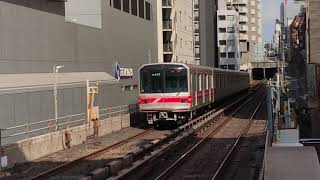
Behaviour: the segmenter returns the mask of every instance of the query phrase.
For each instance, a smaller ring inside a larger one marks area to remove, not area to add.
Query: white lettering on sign
[[[2,168],[7,167],[8,163],[8,159],[7,156],[3,156],[2,158],[1,156],[1,166]]]
[[[120,77],[133,77],[133,69],[131,68],[120,68]]]

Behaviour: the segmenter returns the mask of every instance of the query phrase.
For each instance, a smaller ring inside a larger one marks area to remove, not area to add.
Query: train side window
[[[198,91],[201,90],[202,90],[202,83],[201,74],[199,74],[198,77]]]
[[[214,88],[214,82],[213,77],[215,76],[211,75],[211,81],[210,79],[211,83],[211,86],[209,87]]]
[[[207,73],[205,76],[206,85],[205,89],[209,89],[209,81]]]
[[[208,89],[211,89],[212,87],[212,75],[209,75],[208,78]]]
[[[197,78],[196,74],[192,74],[192,86],[193,92],[197,91],[197,81],[196,76]]]

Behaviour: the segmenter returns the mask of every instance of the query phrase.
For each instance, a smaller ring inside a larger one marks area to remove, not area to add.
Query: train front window
[[[188,92],[187,73],[187,69],[183,68],[176,68],[178,69],[173,69],[165,70],[165,93],[184,92]]]
[[[161,70],[149,70],[151,71],[145,70],[147,71],[141,71],[141,93],[162,93],[163,91],[163,71]]]
[[[140,92],[143,93],[171,93],[188,92],[187,71],[185,67],[177,65],[156,65],[152,66],[147,66],[140,70]]]

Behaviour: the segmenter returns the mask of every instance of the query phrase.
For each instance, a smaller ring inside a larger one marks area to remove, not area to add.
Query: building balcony
[[[195,15],[194,18],[195,21],[199,21],[200,19],[198,15]]]
[[[197,3],[194,4],[194,9],[198,10],[199,8],[199,4]]]
[[[166,53],[172,53],[173,51],[173,46],[172,42],[164,44],[163,45],[163,52]]]
[[[162,0],[162,6],[165,7],[173,7],[173,0]]]
[[[163,22],[163,30],[172,30],[172,20],[166,20],[164,21]]]
[[[246,7],[240,6],[238,10],[239,13],[248,13],[248,8]]]
[[[195,53],[195,58],[200,58],[200,53]]]
[[[242,31],[248,31],[248,26],[246,25],[240,25],[239,30]]]
[[[248,22],[248,17],[244,16],[240,16],[239,21],[240,22]]]
[[[195,45],[200,45],[200,41],[199,40],[195,40]]]
[[[248,0],[233,0],[233,2],[231,3],[236,4],[244,4],[244,5],[248,4]]]
[[[247,41],[249,39],[247,34],[240,34],[240,40],[246,40]]]

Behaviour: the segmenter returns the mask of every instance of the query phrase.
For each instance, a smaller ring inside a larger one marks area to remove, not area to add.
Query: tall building
[[[263,48],[262,31],[261,8],[261,0],[227,0],[227,9],[231,10],[235,10],[239,12],[240,44],[240,51],[241,55],[240,70],[251,70],[251,61],[261,60],[260,59],[263,55]]]
[[[239,14],[237,11],[233,10],[218,10],[217,15],[218,42],[219,56],[219,67],[225,69],[236,70],[240,70],[240,60],[239,37]]]
[[[217,38],[217,20],[216,16],[218,7],[218,4],[216,0],[194,0],[194,24],[195,30],[194,28],[195,36],[195,59],[197,63],[203,65],[213,67],[218,67],[218,61]]]
[[[160,62],[177,62],[182,63],[195,64],[194,49],[194,20],[193,1],[187,0],[163,0],[158,2],[158,40],[158,47],[162,46],[164,48],[159,49],[159,53],[158,57]]]

